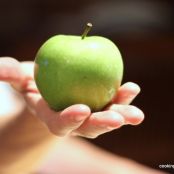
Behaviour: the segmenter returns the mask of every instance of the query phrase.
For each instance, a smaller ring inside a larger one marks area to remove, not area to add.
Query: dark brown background
[[[59,1],[55,0],[13,0],[0,0],[0,56],[11,56],[21,60],[33,60],[37,51],[41,44],[51,36],[57,34],[81,34],[84,27],[85,23],[89,21],[93,23],[94,27],[90,33],[92,35],[102,35],[109,38],[115,42],[120,49],[123,56],[125,67],[124,82],[131,81],[138,83],[142,87],[142,92],[133,103],[139,107],[144,111],[146,117],[143,124],[137,127],[127,126],[108,134],[103,135],[94,140],[90,141],[114,153],[128,157],[150,166],[158,169],[159,164],[174,164],[174,130],[173,126],[174,120],[174,43],[174,25],[173,23],[174,13],[173,9],[174,5],[173,1],[124,0],[87,0],[82,1],[68,0]]]

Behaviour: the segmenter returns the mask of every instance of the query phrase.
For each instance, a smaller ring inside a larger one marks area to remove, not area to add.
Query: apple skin
[[[92,111],[99,111],[103,109],[112,99],[116,94],[119,87],[121,83],[123,74],[123,63],[121,55],[118,49],[114,43],[108,39],[100,36],[86,36],[83,40],[80,36],[64,35],[56,35],[47,40],[41,47],[38,52],[35,59],[34,77],[38,88],[41,94],[48,104],[53,110],[58,111],[62,110],[71,105],[76,104],[85,104],[89,106]]]

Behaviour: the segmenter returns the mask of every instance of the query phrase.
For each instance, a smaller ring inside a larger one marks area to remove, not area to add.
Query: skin
[[[20,63],[16,60],[12,58],[1,58],[0,65],[0,80],[6,81],[12,84],[15,89],[21,92],[25,99],[27,103],[40,120],[45,123],[50,131],[54,134],[61,137],[70,134],[75,134],[86,137],[90,138],[94,138],[106,132],[119,128],[124,125],[128,124],[135,125],[139,124],[144,120],[144,115],[142,111],[136,107],[128,104],[133,100],[140,91],[139,85],[129,82],[121,86],[118,91],[117,97],[113,99],[112,104],[105,110],[98,112],[91,113],[90,108],[86,105],[80,104],[76,104],[69,107],[60,112],[56,112],[49,108],[47,104],[41,96],[35,84],[33,77],[33,62],[26,62]]]
[[[15,116],[9,123],[13,120],[13,124],[0,125],[1,130],[0,139],[0,152],[1,156],[0,161],[0,172],[6,174],[12,173],[17,174],[19,173],[15,166],[22,171],[22,173],[28,173],[32,169],[30,164],[34,161],[35,165],[37,162],[38,154],[47,154],[43,162],[36,166],[35,170],[36,174],[65,173],[91,173],[100,174],[105,173],[112,174],[116,173],[121,174],[129,173],[136,174],[143,174],[147,173],[152,174],[160,174],[164,173],[143,166],[133,161],[106,152],[86,142],[69,135],[76,134],[85,137],[94,138],[102,134],[127,124],[136,125],[141,123],[144,118],[143,112],[135,106],[129,105],[140,91],[139,85],[129,82],[121,86],[118,91],[118,95],[113,100],[111,105],[104,110],[100,112],[91,113],[89,106],[79,104],[71,106],[60,112],[56,112],[50,109],[38,91],[33,79],[33,62],[23,62],[21,63],[14,59],[5,57],[6,58],[0,58],[0,81],[5,81],[11,84],[16,91],[20,92],[20,97],[13,96],[16,102],[12,103],[13,108],[12,112],[8,112],[4,117],[11,115]],[[21,96],[25,99],[25,105],[20,103],[22,101]],[[19,134],[19,130],[24,133]],[[9,105],[9,103],[5,103],[5,105]],[[70,156],[74,158],[66,158]],[[7,161],[7,165],[3,163]],[[52,136],[53,133],[57,136]],[[18,110],[24,110],[22,112]],[[10,164],[16,164],[13,166]],[[8,147],[7,149],[3,146]]]

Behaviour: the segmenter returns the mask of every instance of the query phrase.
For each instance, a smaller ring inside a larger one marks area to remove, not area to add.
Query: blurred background
[[[58,34],[72,34],[81,35],[86,22],[93,22],[93,27],[89,35],[101,35],[109,38],[117,44],[122,54],[125,66],[125,70],[123,82],[132,81],[137,83],[142,87],[142,92],[133,103],[144,111],[146,117],[143,123],[138,127],[126,126],[113,132],[101,136],[94,140],[87,140],[115,154],[118,154],[133,159],[141,163],[152,167],[158,169],[160,164],[174,164],[174,89],[174,25],[173,21],[174,17],[174,1],[170,0],[111,0],[65,0],[61,1],[55,0],[0,0],[0,56],[9,56],[14,57],[21,61],[24,60],[34,60],[35,55],[42,43],[52,36]]]

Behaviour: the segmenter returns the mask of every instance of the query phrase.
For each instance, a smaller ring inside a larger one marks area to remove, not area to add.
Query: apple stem
[[[87,22],[86,27],[83,33],[81,38],[84,39],[87,35],[89,31],[90,31],[92,27],[92,23],[88,23]]]

